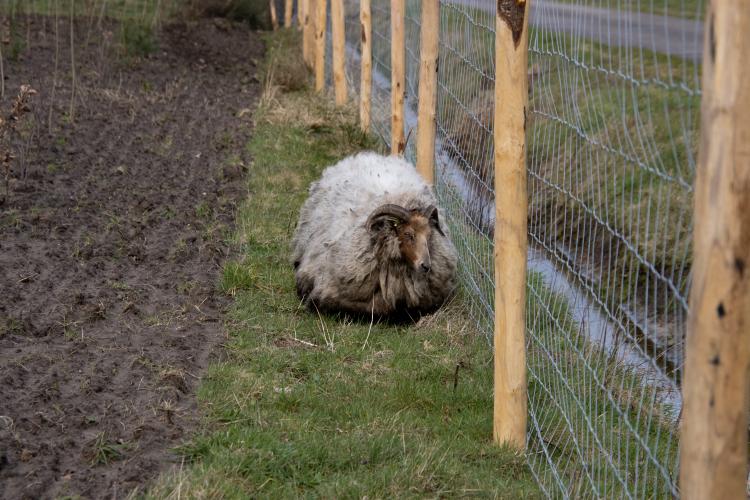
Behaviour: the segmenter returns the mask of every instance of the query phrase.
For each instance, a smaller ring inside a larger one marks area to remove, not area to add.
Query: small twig
[[[318,309],[316,304],[313,301],[312,303],[316,310],[321,328],[324,340],[327,346],[332,352],[335,351],[334,335],[329,336],[326,328],[325,323],[319,310]]]
[[[57,84],[59,60],[60,56],[59,35],[59,7],[58,0],[55,0],[54,4],[55,12],[54,20],[55,26],[55,55],[53,75],[51,94],[48,118],[48,131],[50,135],[52,134],[54,105]]]
[[[2,50],[2,43],[0,40],[0,97],[5,98],[5,85],[4,64]]]
[[[399,155],[403,155],[404,154],[406,149],[413,130],[413,126],[412,128],[410,128],[405,139],[403,143],[399,145],[399,152],[398,150]]]
[[[75,2],[70,2],[70,42],[71,64],[71,77],[72,83],[71,96],[69,108],[69,119],[72,124],[74,121],[76,90],[76,74],[74,38],[74,21],[75,11],[74,6]]]
[[[366,338],[362,346],[361,350],[363,351],[367,345],[373,325],[374,321],[374,295],[372,301],[371,316],[371,320]]]
[[[25,275],[21,276],[17,283],[23,283],[28,281],[39,275],[39,273],[32,273]]]
[[[293,340],[304,345],[311,347],[317,348],[320,347],[316,344],[300,339],[299,340],[296,336],[291,339]]]
[[[29,99],[37,92],[29,85],[22,85],[11,109],[10,114],[6,117],[0,116],[0,163],[2,163],[5,175],[5,197],[0,202],[3,203],[10,196],[10,180],[11,166],[12,162],[15,158],[11,150],[12,135],[16,133],[16,126],[25,113],[30,112]]]

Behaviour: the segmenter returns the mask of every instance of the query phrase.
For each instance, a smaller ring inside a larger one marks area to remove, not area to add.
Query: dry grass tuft
[[[29,103],[32,96],[38,93],[30,85],[26,84],[21,86],[18,94],[8,115],[4,117],[0,115],[0,162],[3,166],[5,181],[5,196],[0,201],[2,205],[10,195],[10,176],[12,168],[12,163],[15,158],[12,149],[12,143],[17,131],[17,125],[25,114],[31,111]]]
[[[285,92],[298,92],[309,88],[311,72],[305,63],[300,50],[296,49],[301,43],[301,34],[296,30],[282,30],[267,39],[268,47],[268,54],[262,68],[265,82],[276,87]]]

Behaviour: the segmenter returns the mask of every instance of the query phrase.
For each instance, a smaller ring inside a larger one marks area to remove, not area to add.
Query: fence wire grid
[[[692,256],[692,188],[696,163],[701,88],[700,83],[704,5],[702,0],[594,1],[557,2],[533,0],[529,25],[529,96],[527,134],[529,251],[527,265],[528,462],[541,488],[548,497],[666,498],[680,495],[677,488],[683,352]],[[441,0],[435,188],[460,256],[460,273],[472,317],[492,343],[494,281],[493,260],[494,193],[493,146],[495,3],[490,0]],[[373,60],[372,130],[390,148],[390,59],[391,55],[390,0],[371,0]],[[406,82],[405,135],[412,134],[404,156],[415,162],[421,0],[406,0]],[[359,0],[346,0],[347,78],[352,94],[358,93],[360,82],[360,41]]]

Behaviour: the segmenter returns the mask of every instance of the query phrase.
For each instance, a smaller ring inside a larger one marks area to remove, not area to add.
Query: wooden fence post
[[[302,0],[304,8],[303,39],[303,56],[308,67],[314,69],[315,53],[315,46],[314,42],[315,36],[315,22],[317,10],[316,4],[316,0]]]
[[[371,35],[372,31],[371,20],[371,9],[370,0],[360,0],[361,45],[361,77],[360,100],[359,112],[360,118],[360,125],[363,132],[368,132],[370,125],[370,119],[372,80],[372,50]]]
[[[294,0],[286,0],[285,3],[284,22],[284,26],[289,29],[292,25],[293,2]]]
[[[275,0],[270,0],[269,3],[269,7],[271,19],[273,30],[277,30],[279,27],[275,3]]]
[[[332,57],[333,79],[335,95],[335,101],[337,105],[344,105],[347,100],[347,86],[345,72],[345,17],[343,0],[331,0],[332,34],[332,48],[333,52]]]
[[[304,31],[304,18],[306,11],[306,0],[297,0],[297,31]]]
[[[420,37],[420,67],[418,97],[417,151],[416,166],[418,171],[429,184],[434,184],[435,146],[437,93],[438,48],[440,19],[439,15],[439,0],[422,0],[421,30]]]
[[[404,107],[405,85],[405,0],[391,0],[391,63],[392,73],[391,96],[391,155],[402,155],[405,149],[404,130]]]
[[[494,148],[496,205],[494,239],[495,285],[494,366],[494,440],[498,443],[506,443],[520,450],[525,449],[526,437],[527,405],[525,347],[525,311],[527,244],[527,185],[525,136],[527,99],[528,19],[530,0],[498,0],[496,16]]]
[[[325,87],[325,63],[326,41],[327,19],[327,0],[316,0],[315,31],[315,91],[322,92]]]
[[[683,388],[683,413],[681,435],[680,484],[681,497],[685,499],[746,499],[748,448],[748,378],[750,367],[750,117],[750,69],[744,59],[750,51],[750,8],[748,4],[711,0],[706,20],[703,61],[700,150],[695,182],[694,246],[693,277],[690,295]]]

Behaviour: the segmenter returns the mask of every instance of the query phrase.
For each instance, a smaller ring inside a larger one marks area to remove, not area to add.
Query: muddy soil
[[[251,113],[260,92],[255,67],[264,49],[257,33],[223,20],[206,19],[165,25],[158,30],[158,50],[145,57],[125,56],[118,46],[118,26],[111,21],[99,26],[84,18],[73,23],[73,54],[70,49],[70,20],[39,17],[14,19],[24,40],[17,53],[8,55],[8,43],[4,47],[5,96],[0,105],[6,115],[21,84],[30,83],[37,91],[13,141],[15,154],[7,196],[0,176],[0,363],[0,498],[55,498],[68,495],[89,498],[123,498],[179,460],[173,449],[195,429],[199,416],[194,393],[200,377],[226,337],[222,314],[228,303],[217,288],[236,206],[246,194],[244,177],[250,163],[243,150],[251,129]]]

